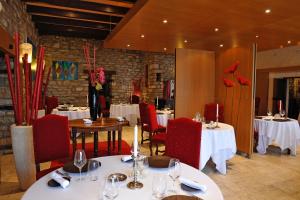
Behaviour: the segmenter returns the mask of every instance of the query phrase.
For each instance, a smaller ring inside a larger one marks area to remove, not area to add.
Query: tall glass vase
[[[98,110],[99,100],[99,95],[97,89],[91,85],[89,85],[89,102],[90,114],[91,120],[96,121],[97,119]]]

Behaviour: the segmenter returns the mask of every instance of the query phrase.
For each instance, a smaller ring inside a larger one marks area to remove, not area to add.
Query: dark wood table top
[[[86,129],[92,129],[103,128],[116,127],[125,125],[129,122],[127,121],[119,122],[117,119],[113,118],[99,118],[95,121],[94,121],[90,124],[85,124],[83,120],[84,119],[81,119],[69,120],[69,127],[75,128]]]

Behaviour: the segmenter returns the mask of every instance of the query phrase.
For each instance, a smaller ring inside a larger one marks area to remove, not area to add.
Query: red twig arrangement
[[[40,99],[42,78],[43,73],[44,69],[44,64],[43,60],[44,56],[44,47],[40,47],[38,55],[37,66],[36,79],[35,81],[33,93],[31,92],[30,71],[30,65],[27,59],[27,55],[23,55],[23,63],[25,82],[25,96],[26,94],[25,101],[25,121],[24,123],[23,110],[23,106],[22,102],[23,96],[23,90],[21,76],[21,67],[19,61],[19,34],[15,33],[14,37],[15,51],[14,68],[15,82],[14,82],[11,68],[9,55],[5,54],[5,60],[7,68],[8,77],[11,96],[12,98],[12,102],[15,115],[15,119],[16,125],[28,125],[32,124],[37,117],[38,112],[38,107]]]

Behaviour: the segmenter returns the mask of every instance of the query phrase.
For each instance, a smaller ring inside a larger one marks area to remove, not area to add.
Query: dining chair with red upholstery
[[[141,128],[141,144],[143,144],[143,142],[149,140],[149,138],[144,139],[144,131],[149,132],[150,132],[149,127],[149,122],[147,114],[147,108],[148,104],[144,102],[140,102],[139,105],[140,118]]]
[[[205,120],[209,122],[210,121],[216,121],[216,114],[217,104],[215,103],[208,103],[210,104],[205,104],[204,114]],[[219,105],[219,116],[218,121],[220,122],[224,122],[224,106],[220,104]]]
[[[198,122],[193,121],[192,119],[184,118],[177,118],[179,119],[170,120],[168,121],[166,139],[166,148],[165,155],[179,159],[182,162],[189,165],[199,169],[200,156],[201,138],[202,124]]]
[[[43,176],[52,171],[62,166],[66,162],[71,160],[70,155],[69,146],[70,148],[70,136],[68,124],[68,119],[66,116],[62,116],[50,114],[35,120],[33,124],[33,136],[34,150],[36,169],[36,180]],[[40,163],[48,162],[51,161],[51,165],[49,169],[40,170]]]
[[[54,96],[50,97],[47,96],[45,100],[46,110],[46,114],[51,114],[51,113],[54,108],[58,107],[58,98]]]
[[[166,138],[166,127],[165,127],[158,125],[157,118],[156,110],[155,105],[151,104],[150,103],[147,107],[147,113],[149,125],[149,138],[150,142],[149,146],[150,150],[150,154],[152,157],[152,146],[155,145],[156,145],[156,150],[155,154],[158,155],[158,152],[165,152],[163,151],[159,151],[158,146],[160,144],[165,144]]]
[[[100,108],[98,112],[100,116],[101,112],[103,116],[104,117],[109,117],[109,109],[107,109],[105,97],[102,95],[100,95],[99,98],[99,102]]]

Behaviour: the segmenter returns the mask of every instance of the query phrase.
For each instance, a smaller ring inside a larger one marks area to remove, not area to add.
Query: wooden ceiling
[[[26,4],[28,13],[32,15],[32,19],[38,29],[39,35],[48,35],[50,34],[55,35],[70,36],[86,38],[93,38],[101,40],[104,40],[106,37],[122,19],[131,8],[133,7],[136,0],[23,0]]]
[[[164,47],[169,52],[174,53],[175,48],[190,48],[210,50],[215,51],[236,46],[250,45],[257,42],[259,50],[264,50],[278,48],[298,44],[300,40],[300,1],[298,0],[197,0],[145,0],[144,4],[131,18],[123,19],[105,40],[104,46],[110,48],[122,48],[160,52],[164,52]],[[271,9],[271,13],[266,14],[265,9]],[[163,23],[163,19],[167,19],[168,23]],[[216,27],[220,30],[217,32],[213,31]],[[223,45],[222,49],[219,44]]]

